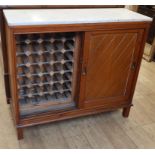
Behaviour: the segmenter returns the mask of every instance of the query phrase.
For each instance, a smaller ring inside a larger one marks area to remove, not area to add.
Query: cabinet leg
[[[5,73],[4,78],[5,85],[5,89],[7,100],[7,104],[11,104],[10,103],[11,96],[10,89],[9,77],[8,73]]]
[[[17,132],[18,140],[20,140],[24,138],[23,135],[23,128],[17,128]]]
[[[7,104],[10,104],[12,102],[10,100],[12,99],[7,98]]]
[[[125,107],[127,108],[123,108],[123,114],[122,112],[123,117],[128,117],[130,112],[130,108],[132,107]]]

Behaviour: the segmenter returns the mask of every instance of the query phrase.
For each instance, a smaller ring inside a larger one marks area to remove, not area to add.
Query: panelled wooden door
[[[81,105],[85,107],[94,106],[104,105],[109,104],[113,102],[117,102],[128,100],[130,95],[133,78],[136,70],[139,51],[139,43],[141,42],[142,30],[115,30],[110,32],[106,31],[87,32],[85,35],[85,43],[83,59],[82,72],[81,76],[80,97],[80,101]]]

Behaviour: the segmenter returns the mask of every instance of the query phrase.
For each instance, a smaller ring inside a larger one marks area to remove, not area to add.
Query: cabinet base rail
[[[94,114],[98,114],[104,112],[108,112],[117,110],[123,108],[122,116],[126,118],[130,115],[129,114],[131,106],[134,106],[131,104],[124,104],[116,107],[106,108],[105,107],[86,109],[79,109],[67,111],[57,113],[53,114],[47,114],[34,117],[22,119],[20,122],[20,124],[16,126],[17,132],[17,136],[19,141],[20,140],[24,138],[23,130],[24,128],[33,126],[42,124],[51,123],[57,121],[59,121],[69,119],[85,116],[91,115]]]

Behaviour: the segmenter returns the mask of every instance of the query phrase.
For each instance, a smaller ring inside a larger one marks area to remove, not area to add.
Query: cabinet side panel
[[[7,41],[7,45],[8,51],[7,49],[9,68],[9,77],[11,92],[11,106],[13,114],[14,115],[16,124],[20,123],[19,122],[19,107],[17,103],[17,95],[16,78],[15,74],[16,76],[16,71],[15,64],[16,60],[15,59],[16,57],[14,45],[14,39],[13,32],[6,24],[6,33]]]

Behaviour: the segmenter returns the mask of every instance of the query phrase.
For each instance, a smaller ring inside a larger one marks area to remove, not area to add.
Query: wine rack
[[[15,36],[16,46],[16,53],[17,83],[17,90],[18,102],[20,110],[20,115],[24,117],[24,116],[36,114],[53,110],[66,109],[64,108],[75,107],[74,94],[75,90],[74,89],[76,73],[76,67],[75,62],[77,53],[76,49],[78,45],[77,41],[78,39],[78,33],[67,32],[69,33],[53,33],[31,34],[18,34]]]

